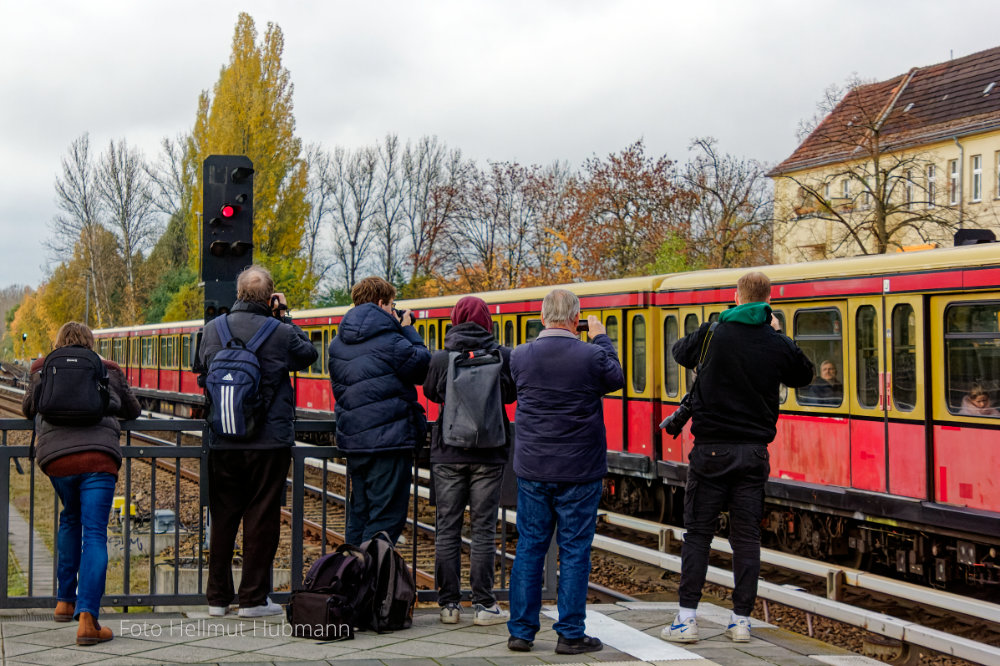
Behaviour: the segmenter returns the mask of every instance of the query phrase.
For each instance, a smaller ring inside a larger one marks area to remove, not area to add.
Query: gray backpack
[[[449,352],[445,399],[440,425],[442,440],[445,445],[463,448],[496,448],[506,445],[506,432],[500,382],[503,360],[499,349],[461,352]]]

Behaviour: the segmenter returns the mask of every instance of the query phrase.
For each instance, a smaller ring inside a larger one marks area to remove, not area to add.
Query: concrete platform
[[[387,634],[361,632],[352,640],[324,642],[291,637],[291,628],[281,615],[249,621],[231,616],[209,619],[204,609],[187,613],[134,614],[105,614],[100,620],[116,634],[113,641],[91,647],[75,646],[76,623],[62,624],[51,621],[51,614],[0,616],[0,652],[4,665],[29,664],[126,664],[247,663],[266,664],[294,662],[348,666],[377,666],[400,663],[409,666],[506,666],[553,663],[564,664],[600,663],[633,664],[650,663],[674,666],[736,666],[856,665],[881,663],[756,621],[750,643],[735,645],[722,635],[729,618],[729,610],[702,604],[699,619],[702,641],[681,647],[658,639],[659,629],[676,614],[677,603],[638,603],[588,606],[587,632],[605,642],[603,651],[582,655],[559,655],[554,652],[558,635],[551,629],[556,608],[544,607],[541,619],[542,628],[530,653],[515,653],[506,649],[507,631],[505,624],[487,627],[473,626],[468,608],[459,624],[441,625],[436,608],[417,609],[411,629]]]

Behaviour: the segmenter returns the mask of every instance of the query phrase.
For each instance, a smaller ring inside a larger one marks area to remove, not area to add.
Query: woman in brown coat
[[[101,599],[104,594],[108,560],[106,531],[121,460],[119,419],[134,419],[140,414],[140,405],[128,385],[121,368],[114,362],[102,359],[108,375],[108,404],[103,418],[96,424],[84,426],[57,425],[46,420],[38,411],[44,359],[38,359],[32,364],[29,389],[25,393],[22,409],[25,416],[35,420],[36,442],[35,454],[40,468],[48,476],[62,504],[57,538],[58,552],[57,574],[58,584],[55,620],[65,622],[78,618],[77,645],[91,645],[113,639],[110,628],[99,626],[98,619]],[[58,331],[55,348],[75,346],[93,351],[94,339],[89,327],[77,322],[67,322]]]

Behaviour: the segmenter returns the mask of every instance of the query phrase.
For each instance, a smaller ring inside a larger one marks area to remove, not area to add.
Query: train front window
[[[796,391],[799,404],[832,407],[840,406],[843,401],[842,353],[843,345],[840,311],[834,308],[824,308],[812,310],[800,310],[795,315],[795,341],[815,366],[816,374],[811,384]]]
[[[998,418],[1000,414],[1000,322],[1000,301],[990,303],[958,304],[947,307],[945,315],[946,401],[949,412],[959,415]]]
[[[873,408],[878,405],[879,395],[879,375],[878,322],[876,308],[870,304],[859,307],[856,316],[856,356],[855,360],[856,368],[856,393],[859,404],[867,408]]]
[[[917,395],[916,348],[917,330],[915,312],[910,304],[899,304],[894,307],[892,313],[892,398],[896,409],[902,411],[912,411],[916,405]]]
[[[678,339],[678,322],[676,317],[671,315],[664,318],[664,357],[665,375],[664,379],[666,394],[670,397],[676,397],[679,392],[679,375],[678,371],[679,365],[674,359],[672,353],[672,348]]]
[[[633,388],[636,392],[640,392],[644,391],[646,383],[646,331],[645,318],[641,315],[636,315],[632,321],[632,337],[631,341],[632,361],[632,380]]]

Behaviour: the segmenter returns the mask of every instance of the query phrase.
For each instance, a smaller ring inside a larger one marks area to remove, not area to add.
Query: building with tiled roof
[[[854,85],[797,149],[769,173],[775,183],[775,262],[787,262],[949,245],[957,228],[988,228],[1000,235],[1000,47],[934,65],[916,68],[886,81]]]

